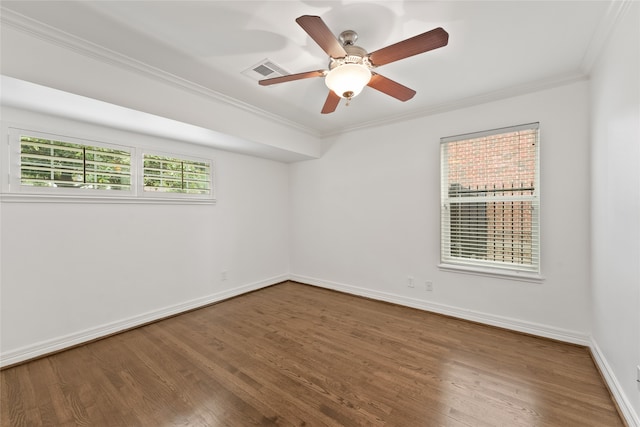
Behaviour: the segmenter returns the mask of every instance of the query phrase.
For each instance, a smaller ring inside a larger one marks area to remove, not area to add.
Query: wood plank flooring
[[[588,352],[584,348],[295,283],[287,282],[1,371],[1,422],[3,426],[245,426],[257,425],[314,426],[623,426],[622,422]]]

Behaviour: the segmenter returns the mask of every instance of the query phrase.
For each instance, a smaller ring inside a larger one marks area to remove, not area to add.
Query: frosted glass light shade
[[[366,66],[359,64],[344,64],[332,69],[327,75],[325,79],[325,85],[337,95],[343,98],[351,98],[358,95],[371,79],[371,72]]]

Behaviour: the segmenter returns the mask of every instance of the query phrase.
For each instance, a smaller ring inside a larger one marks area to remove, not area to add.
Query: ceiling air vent
[[[265,59],[260,62],[243,71],[242,74],[252,79],[257,81],[268,78],[281,77],[279,76],[289,75],[290,73],[286,71],[281,67],[277,65],[268,59]]]

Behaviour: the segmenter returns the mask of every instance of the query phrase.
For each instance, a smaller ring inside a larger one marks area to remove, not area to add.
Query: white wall
[[[216,205],[190,205],[0,202],[1,255],[0,346],[3,366],[164,315],[281,281],[288,277],[288,227],[289,219],[288,168],[286,164],[209,148],[119,131],[3,107],[2,114],[4,136],[8,122],[15,122],[37,130],[60,132],[71,136],[90,137],[94,140],[149,147],[170,152],[215,159]],[[227,280],[221,280],[221,271],[227,271]]]
[[[292,237],[291,270],[294,278],[301,281],[450,314],[579,343],[589,343],[589,194],[588,83],[583,81],[570,85],[392,125],[345,134],[328,143],[322,159],[291,164]],[[441,137],[532,122],[540,121],[541,143],[541,198],[542,272],[546,279],[541,284],[449,272],[439,270],[439,141]],[[426,292],[423,283],[428,280],[434,283],[434,292]],[[414,276],[415,288],[407,287],[407,276]]]
[[[605,366],[607,379],[628,419],[632,413],[636,425],[640,426],[640,383],[636,381],[636,366],[640,366],[640,2],[631,2],[626,13],[616,27],[593,70],[591,84],[591,126],[592,140],[591,153],[592,175],[591,225],[592,249],[592,329],[594,344]]]

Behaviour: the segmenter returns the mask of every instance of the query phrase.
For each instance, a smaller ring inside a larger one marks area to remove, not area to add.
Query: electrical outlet
[[[433,282],[429,281],[426,281],[425,284],[425,290],[429,292],[433,291]]]
[[[226,281],[227,279],[227,271],[222,271],[220,274],[221,281]]]
[[[414,286],[414,278],[412,276],[408,276],[407,281],[407,286],[411,288],[415,287]]]
[[[637,381],[640,382],[640,365],[637,365]]]

